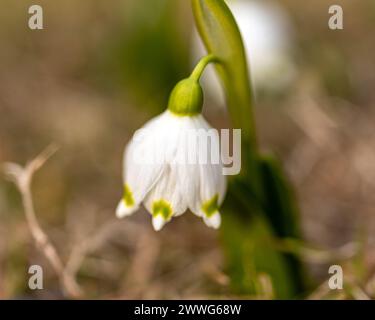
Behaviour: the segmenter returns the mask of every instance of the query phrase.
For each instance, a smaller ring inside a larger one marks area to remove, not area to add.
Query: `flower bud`
[[[168,109],[172,112],[177,115],[184,116],[190,116],[195,115],[201,113],[203,104],[203,91],[199,81],[195,80],[190,77],[179,82],[177,84],[172,91],[170,97],[168,105]]]

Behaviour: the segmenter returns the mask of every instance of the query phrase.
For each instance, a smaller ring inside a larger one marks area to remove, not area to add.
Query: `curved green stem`
[[[219,63],[221,62],[219,58],[216,56],[212,54],[209,54],[201,59],[194,69],[190,77],[192,79],[196,81],[200,81],[199,80],[202,75],[204,70],[209,63]]]

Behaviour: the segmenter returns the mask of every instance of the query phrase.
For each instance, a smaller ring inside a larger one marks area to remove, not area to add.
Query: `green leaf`
[[[234,127],[242,129],[243,136],[248,149],[250,145],[255,147],[255,131],[252,110],[252,96],[247,64],[244,47],[239,29],[231,12],[223,0],[192,0],[194,14],[198,30],[205,45],[208,51],[216,56],[221,60],[222,64],[217,64],[216,68],[226,94],[227,103]]]
[[[283,172],[279,161],[272,156],[269,155],[260,157],[260,168],[263,185],[263,210],[274,231],[275,235],[280,238],[300,239],[298,209],[296,203],[294,194]],[[295,288],[295,292],[301,292],[306,284],[306,278],[305,271],[300,261],[296,255],[290,254],[285,254],[285,258],[292,272],[293,280]]]
[[[230,10],[223,0],[192,0],[193,10],[197,27],[201,37],[208,51],[219,59],[221,63],[215,65],[217,72],[222,84],[226,97],[226,101],[231,118],[233,127],[241,129],[242,143],[242,161],[241,176],[245,176],[251,185],[252,192],[256,194],[258,198],[261,197],[261,183],[257,166],[258,164],[255,128],[252,108],[253,101],[251,88],[245,51],[241,35],[236,22]]]
[[[298,212],[295,200],[294,195],[278,161],[274,157],[267,155],[269,156],[263,156],[260,160],[260,169],[262,177],[264,194],[264,209],[278,237],[293,237],[298,238],[300,235],[300,231],[298,227]]]
[[[281,186],[277,187],[279,180],[272,186],[270,181],[267,186],[266,199],[257,199],[246,180],[236,179],[230,182],[228,193],[222,210],[223,225],[221,229],[222,242],[229,274],[231,279],[234,292],[240,294],[261,295],[257,283],[258,275],[264,273],[270,277],[275,292],[275,297],[281,299],[294,298],[303,293],[306,285],[306,277],[304,268],[296,255],[280,251],[275,242],[278,238],[289,239],[299,234],[298,227],[293,220],[284,219],[295,226],[287,227],[282,231],[277,232],[284,226],[284,221],[271,221],[270,216],[275,215],[288,216],[290,212],[280,212],[282,207],[277,199],[285,195]],[[271,205],[269,202],[274,200],[277,202]],[[292,205],[287,203],[285,210]],[[286,238],[279,236],[283,232]],[[274,176],[270,179],[273,183]],[[283,186],[288,189],[287,185]]]
[[[215,66],[226,95],[227,103],[233,126],[242,130],[242,166],[241,175],[232,180],[224,209],[222,234],[224,250],[226,254],[229,272],[236,293],[259,294],[257,279],[260,272],[269,274],[275,289],[276,297],[281,298],[290,298],[302,292],[301,265],[297,257],[287,254],[282,254],[269,244],[276,235],[282,237],[299,237],[297,210],[288,184],[279,166],[274,160],[260,156],[257,149],[255,128],[252,107],[253,100],[244,47],[239,29],[231,12],[223,0],[192,0],[194,14],[197,27],[203,41],[209,53],[217,57],[221,63]]]
[[[267,275],[271,280],[273,291],[273,297],[279,299],[286,299],[295,297],[297,293],[293,279],[293,275],[286,257],[275,249],[273,245],[273,233],[266,219],[260,215],[253,215],[250,220],[243,220],[243,218],[235,214],[237,209],[231,206],[225,208],[226,210],[223,216],[223,226],[221,235],[224,246],[224,253],[227,263],[227,271],[231,277],[232,290],[236,293],[242,295],[250,295],[260,299],[264,294],[264,290],[259,282],[259,276],[263,274]]]

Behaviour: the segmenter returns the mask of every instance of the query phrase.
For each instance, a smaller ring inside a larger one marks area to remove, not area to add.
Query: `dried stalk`
[[[14,163],[8,163],[4,165],[4,170],[9,179],[15,183],[21,195],[27,223],[37,247],[49,262],[58,276],[64,292],[69,298],[78,298],[82,296],[82,291],[75,278],[70,273],[65,271],[64,265],[54,246],[47,235],[43,230],[37,220],[34,207],[31,190],[31,184],[33,176],[37,170],[41,168],[48,159],[57,151],[57,146],[52,145],[47,148],[38,156],[24,167]]]
[[[113,235],[121,226],[117,220],[113,221],[110,221],[106,223],[90,237],[85,239],[75,246],[71,252],[66,264],[65,272],[73,278],[75,278],[86,256],[87,255],[95,251],[101,247],[109,237]]]

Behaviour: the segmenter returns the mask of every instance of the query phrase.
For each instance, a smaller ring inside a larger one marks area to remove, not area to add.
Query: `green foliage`
[[[271,156],[262,156],[259,162],[263,185],[263,210],[267,217],[277,237],[286,239],[295,238],[300,238],[299,221],[298,210],[293,192],[283,172],[278,160]],[[302,292],[305,284],[304,275],[304,271],[301,263],[296,255],[286,254],[284,256],[289,266],[294,285],[295,293]]]
[[[296,293],[294,282],[290,281],[292,274],[287,259],[276,251],[273,246],[273,235],[270,227],[266,219],[259,215],[253,215],[248,221],[244,221],[230,205],[225,210],[223,217],[223,221],[222,236],[224,245],[224,252],[227,263],[228,272],[231,276],[233,290],[238,294],[245,295],[263,296],[265,288],[262,285],[259,278],[263,274],[269,276],[273,285],[273,296],[282,299],[293,297]]]
[[[282,171],[282,169],[278,161],[273,156],[263,156],[260,160],[260,169],[262,177],[264,194],[264,211],[267,212],[268,217],[278,237],[299,237],[298,218],[298,213],[294,197],[291,189]]]
[[[192,2],[198,30],[209,52],[220,58],[221,63],[216,65],[216,69],[219,75],[226,94],[227,103],[232,119],[234,126],[243,129],[244,137],[251,143],[255,142],[253,118],[251,107],[252,103],[252,96],[250,88],[250,83],[247,71],[247,63],[243,44],[240,32],[234,18],[224,2],[225,1],[205,0],[193,0]]]
[[[237,25],[233,16],[223,0],[192,0],[193,8],[197,26],[204,43],[209,53],[217,56],[222,63],[216,67],[219,76],[226,94],[227,103],[234,127],[242,129],[242,168],[240,176],[235,178],[230,185],[228,197],[224,208],[222,238],[227,260],[228,271],[232,280],[233,289],[239,294],[263,295],[263,290],[259,284],[259,275],[265,273],[270,277],[276,298],[291,298],[301,293],[303,289],[303,269],[299,260],[296,256],[279,252],[273,244],[276,237],[285,238],[299,238],[299,234],[296,204],[290,188],[277,161],[271,157],[266,157],[259,155],[256,143],[256,135],[252,110],[253,102],[243,42]]]

